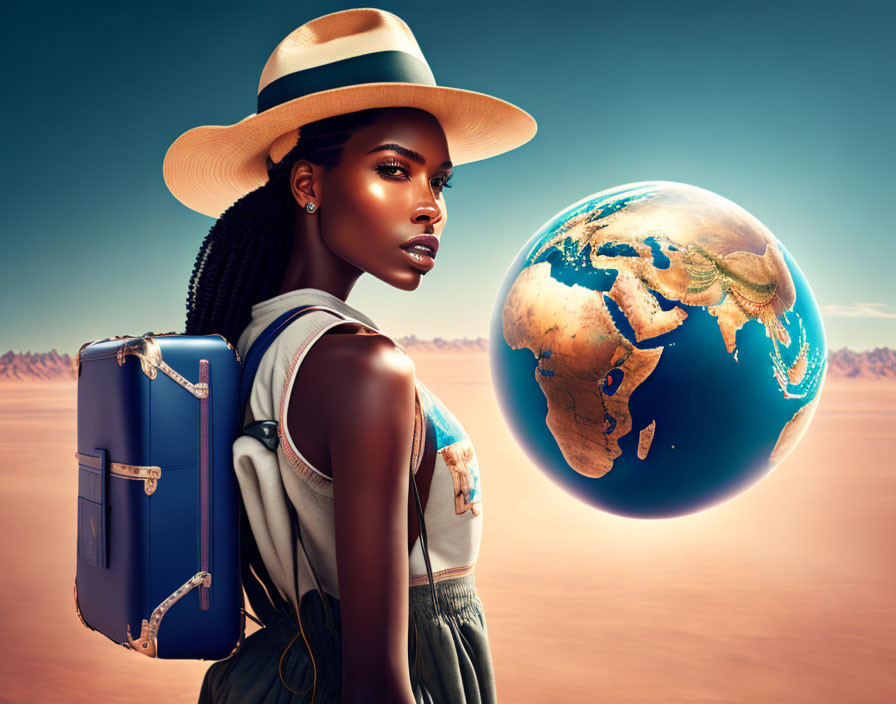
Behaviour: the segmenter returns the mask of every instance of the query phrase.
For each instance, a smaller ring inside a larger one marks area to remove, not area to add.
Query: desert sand
[[[607,515],[577,502],[543,476],[517,446],[492,395],[486,354],[414,353],[418,374],[464,424],[479,456],[485,532],[475,578],[485,608],[501,703],[518,704],[549,702],[674,703],[863,703],[896,701],[896,563],[893,559],[896,496],[896,381],[828,379],[815,419],[799,445],[775,471],[742,496],[696,515],[670,520],[640,521]],[[76,478],[76,385],[75,381],[0,383],[0,528],[4,577],[0,591],[0,702],[195,702],[208,662],[152,660],[127,651],[80,624],[74,609]]]

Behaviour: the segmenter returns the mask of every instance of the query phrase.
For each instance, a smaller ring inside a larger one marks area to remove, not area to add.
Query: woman
[[[261,361],[244,420],[277,419],[281,435],[274,455],[256,438],[243,434],[234,445],[234,462],[249,530],[243,529],[244,583],[254,611],[265,623],[232,656],[209,667],[201,689],[200,702],[391,702],[495,702],[496,695],[484,613],[472,579],[482,531],[478,465],[468,437],[450,411],[416,379],[410,357],[369,318],[344,302],[363,272],[409,292],[434,265],[446,221],[444,190],[450,187],[452,165],[493,156],[523,144],[535,134],[535,121],[521,109],[487,95],[437,86],[409,27],[395,15],[372,8],[328,14],[296,29],[276,48],[261,75],[258,113],[231,127],[199,127],[179,137],[165,157],[165,179],[173,194],[194,210],[218,217],[199,252],[188,292],[187,334],[222,333],[244,354],[266,325],[288,310],[311,303],[316,308],[284,328]]]

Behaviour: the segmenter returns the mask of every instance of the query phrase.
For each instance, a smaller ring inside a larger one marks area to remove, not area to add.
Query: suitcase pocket
[[[79,453],[79,470],[77,520],[77,556],[91,565],[102,568],[108,568],[107,515],[106,501],[108,468],[106,454],[103,450],[96,450],[96,454]]]

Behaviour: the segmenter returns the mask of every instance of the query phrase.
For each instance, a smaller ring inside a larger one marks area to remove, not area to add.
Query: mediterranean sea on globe
[[[736,204],[705,189],[673,182],[642,182],[603,191],[575,203],[545,224],[528,242],[507,271],[492,313],[489,349],[492,380],[504,417],[527,455],[550,479],[584,502],[616,515],[644,518],[676,517],[703,510],[740,494],[769,473],[799,442],[814,415],[826,372],[827,346],[819,309],[807,281],[788,251],[762,223]]]

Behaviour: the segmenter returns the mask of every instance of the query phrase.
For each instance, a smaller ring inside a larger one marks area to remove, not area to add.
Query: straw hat
[[[217,218],[236,200],[267,182],[267,156],[276,163],[296,144],[299,126],[328,117],[375,107],[417,107],[437,117],[446,135],[450,156],[455,165],[477,161],[512,150],[530,140],[536,132],[536,121],[525,111],[505,101],[481,93],[438,85],[408,25],[394,14],[379,9],[367,8],[336,12],[312,20],[290,33],[274,50],[261,73],[256,113],[230,126],[199,126],[181,135],[168,149],[163,166],[164,181],[174,196],[192,210]]]

